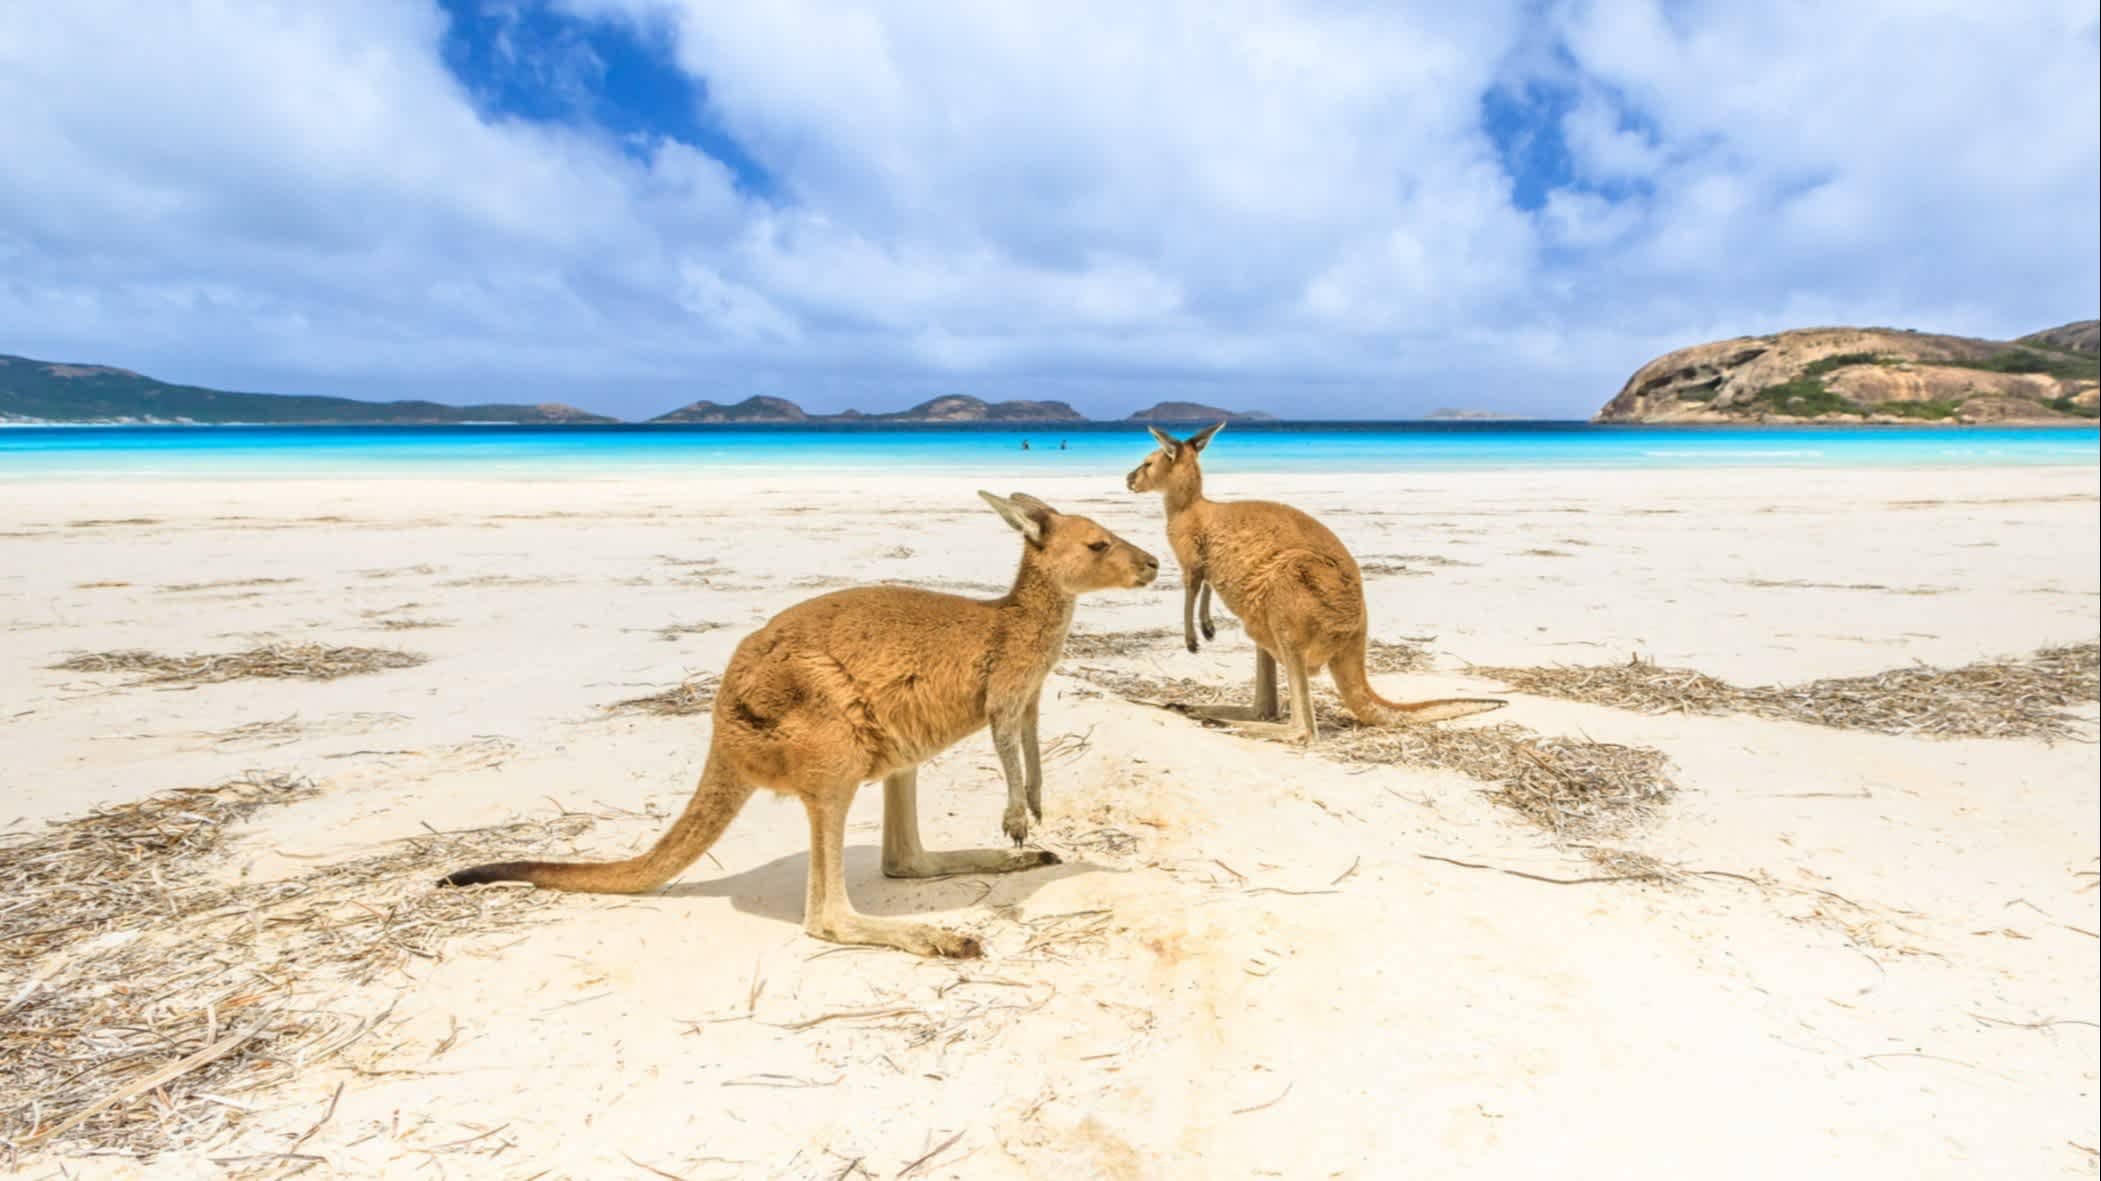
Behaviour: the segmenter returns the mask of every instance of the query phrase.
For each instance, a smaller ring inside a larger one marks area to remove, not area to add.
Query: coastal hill
[[[1592,420],[1606,423],[1863,422],[2034,423],[2093,420],[2101,413],[2101,362],[2096,355],[2098,321],[2078,321],[2009,342],[1881,328],[1813,328],[1707,343],[1669,353],[1642,366]]]
[[[809,421],[809,416],[794,402],[775,397],[753,396],[734,404],[726,405],[708,400],[699,400],[648,421],[660,423],[694,423],[717,424],[758,423],[799,423]]]
[[[794,402],[776,397],[752,396],[730,406],[707,400],[697,401],[647,421],[654,423],[764,424],[821,423],[955,423],[978,422],[1048,423],[1089,421],[1063,401],[1005,401],[992,403],[966,395],[943,395],[902,411],[871,414],[852,409],[836,414],[809,414]]]
[[[1188,424],[1193,423],[1274,421],[1273,415],[1257,411],[1233,411],[1198,403],[1183,401],[1165,401],[1127,416],[1126,422],[1161,424]]]
[[[2019,343],[2090,355],[2101,353],[2101,320],[2077,321],[2020,338]]]
[[[607,423],[615,420],[561,404],[488,404],[453,406],[424,401],[367,402],[335,397],[230,392],[162,382],[128,370],[104,366],[47,362],[0,354],[0,423],[279,424],[424,424],[486,422],[541,424]]]

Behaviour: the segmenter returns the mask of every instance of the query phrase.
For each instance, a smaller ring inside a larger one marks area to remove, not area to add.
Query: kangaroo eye
[[[1092,551],[1098,553],[1106,552],[1109,548],[1109,543],[1106,541],[1096,541],[1087,547]]]

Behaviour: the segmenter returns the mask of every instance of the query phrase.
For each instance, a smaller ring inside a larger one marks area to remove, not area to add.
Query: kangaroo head
[[[1039,499],[1018,492],[1005,498],[980,490],[979,495],[1025,538],[1029,557],[1067,595],[1102,589],[1142,587],[1154,581],[1160,566],[1155,556],[1129,543],[1087,517],[1061,514]]]
[[[1198,455],[1226,423],[1222,421],[1196,433],[1185,440],[1179,440],[1155,427],[1146,428],[1160,446],[1127,475],[1127,487],[1134,492],[1167,492],[1194,482],[1200,478]]]

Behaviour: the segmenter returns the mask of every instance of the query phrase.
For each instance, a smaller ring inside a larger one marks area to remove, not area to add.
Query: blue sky
[[[1584,417],[1650,356],[1700,340],[1819,324],[1878,324],[2003,337],[2094,314],[2101,301],[2101,20],[2090,0],[1997,5],[1590,2],[1368,4],[1240,0],[959,6],[682,0],[342,0],[82,3],[1,8],[0,352],[121,364],[173,380],[288,392],[563,401],[637,418],[698,398],[785,394],[815,409],[887,409],[940,393],[1062,398],[1102,416],[1173,397],[1337,418],[1403,416],[1451,405]]]

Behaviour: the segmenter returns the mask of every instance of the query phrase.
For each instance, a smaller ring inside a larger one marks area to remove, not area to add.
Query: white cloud
[[[428,4],[221,2],[0,7],[0,286],[1,350],[121,363],[173,378],[286,389],[556,396],[639,416],[686,397],[739,395],[755,384],[820,404],[880,407],[935,386],[996,395],[1085,380],[1087,408],[1109,413],[1197,385],[1247,405],[1281,382],[1323,382],[1334,414],[1404,413],[1459,401],[1585,414],[1654,351],[1714,335],[1788,327],[1803,317],[2011,334],[2095,311],[2097,276],[2096,16],[2090,1],[2008,7],[1602,3],[1391,6],[1270,2],[933,6],[565,0],[571,11],[666,29],[679,65],[706,82],[713,117],[770,174],[767,197],[740,193],[725,165],[683,144],[625,145],[591,129],[485,119],[439,59],[444,18]],[[1570,180],[1526,212],[1482,124],[1482,94],[1533,75],[1576,96],[1560,123]],[[581,49],[544,61],[512,55],[563,92],[596,84],[604,65]]]
[[[1578,175],[1588,182],[1599,183],[1652,180],[1666,167],[1666,156],[1643,130],[1625,126],[1624,114],[1616,103],[1594,88],[1586,92],[1562,120],[1562,130]]]
[[[1654,149],[1670,163],[1642,170],[1655,188],[1645,226],[1608,271],[1632,287],[1642,275],[1668,280],[1674,294],[1695,288],[1769,329],[1804,305],[1827,308],[1826,321],[1892,320],[1911,326],[2009,335],[2095,311],[2097,293],[2097,31],[2101,18],[2091,3],[2044,1],[1989,9],[1960,4],[1850,5],[1709,3],[1665,8],[1649,0],[1577,4],[1563,12],[1561,28],[1582,74],[1625,95],[1655,129]],[[1594,146],[1587,108],[1578,107],[1572,139]]]

